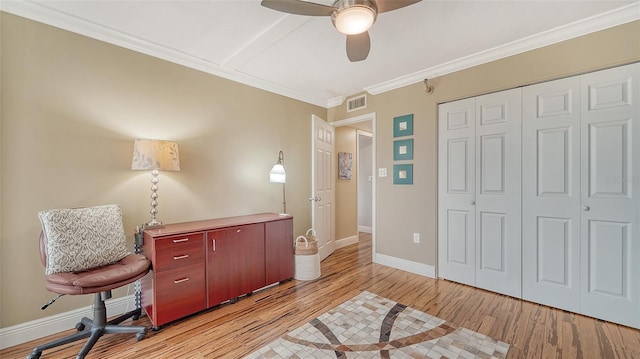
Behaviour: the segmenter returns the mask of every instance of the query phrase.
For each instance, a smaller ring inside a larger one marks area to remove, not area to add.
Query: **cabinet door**
[[[523,299],[579,313],[580,264],[580,81],[578,76],[549,82],[523,88],[523,277]]]
[[[213,306],[223,302],[249,293],[266,285],[265,278],[265,265],[264,224],[252,224],[207,232],[207,258],[208,306]]]
[[[582,270],[581,307],[584,314],[636,327],[640,326],[640,110],[640,63],[582,75],[581,147],[582,151],[581,169],[582,173],[581,210],[581,264]]]
[[[294,274],[293,228],[293,219],[268,222],[265,225],[265,248],[266,284],[271,284],[292,278]]]
[[[439,110],[439,150],[438,173],[439,198],[438,227],[438,276],[444,278],[470,285],[475,285],[475,182],[475,99],[467,99],[440,105]]]

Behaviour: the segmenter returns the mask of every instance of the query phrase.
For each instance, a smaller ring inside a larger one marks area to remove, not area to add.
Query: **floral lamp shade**
[[[179,155],[177,143],[169,141],[159,140],[135,139],[134,146],[131,169],[134,170],[153,170],[176,171],[180,171]]]

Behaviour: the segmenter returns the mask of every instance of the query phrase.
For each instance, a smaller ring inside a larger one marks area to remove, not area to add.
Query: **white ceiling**
[[[444,74],[631,21],[640,19],[640,1],[596,0],[510,0],[494,1],[472,0],[423,1],[405,8],[380,14],[370,33],[372,45],[370,54],[365,61],[353,63],[348,61],[345,51],[345,37],[334,28],[329,17],[310,17],[285,14],[262,7],[259,0],[237,0],[107,1],[23,1],[1,0],[0,10],[28,18],[263,89],[324,107],[339,105],[348,96],[365,90],[375,94]],[[334,0],[313,0],[330,6]]]

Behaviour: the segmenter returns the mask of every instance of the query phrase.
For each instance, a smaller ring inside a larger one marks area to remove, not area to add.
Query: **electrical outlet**
[[[419,233],[413,233],[413,242],[416,243],[420,243],[420,237]]]

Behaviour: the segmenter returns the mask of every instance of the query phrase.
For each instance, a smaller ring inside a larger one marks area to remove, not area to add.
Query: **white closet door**
[[[640,63],[630,65],[581,76],[582,89],[581,134],[582,159],[581,164],[582,174],[581,219],[582,243],[581,248],[582,284],[581,307],[584,314],[636,327],[640,326],[640,124]]]
[[[580,309],[580,132],[580,83],[579,76],[530,86],[523,88],[523,133],[522,137],[523,187],[523,204],[522,208],[523,242],[522,262],[523,266],[523,299],[576,312]]]
[[[514,89],[476,97],[476,179],[475,183],[476,231],[476,286],[485,289],[521,298],[521,116],[521,89]]]
[[[439,189],[438,234],[438,276],[444,278],[470,285],[475,285],[475,209],[473,204],[475,197],[475,99],[467,99],[445,104],[439,106],[439,158],[438,167]]]

